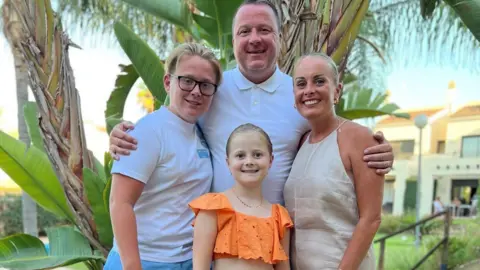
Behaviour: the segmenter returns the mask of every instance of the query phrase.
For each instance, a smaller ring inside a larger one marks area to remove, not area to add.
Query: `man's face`
[[[240,7],[234,20],[233,35],[233,42],[234,52],[237,63],[242,71],[247,74],[256,74],[272,70],[276,64],[279,47],[278,28],[276,22],[274,13],[270,7],[266,5],[259,5],[251,4]]]

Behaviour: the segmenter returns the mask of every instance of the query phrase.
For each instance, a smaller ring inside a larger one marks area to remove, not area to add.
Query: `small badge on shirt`
[[[199,158],[209,158],[209,151],[205,149],[197,149],[197,151]]]

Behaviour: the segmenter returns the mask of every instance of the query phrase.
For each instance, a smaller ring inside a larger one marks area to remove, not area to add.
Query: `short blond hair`
[[[214,70],[216,78],[216,84],[219,85],[222,80],[222,70],[221,65],[212,50],[211,50],[203,45],[196,43],[183,43],[174,48],[165,62],[166,72],[170,74],[174,74],[177,68],[181,58],[185,55],[194,56],[198,56],[210,62]]]
[[[318,57],[323,59],[326,61],[332,72],[333,78],[336,85],[340,82],[339,79],[339,73],[338,68],[335,62],[331,57],[326,54],[322,52],[309,52],[311,53],[306,53],[302,55],[295,61],[294,68],[294,72],[299,63],[304,59],[308,57]]]

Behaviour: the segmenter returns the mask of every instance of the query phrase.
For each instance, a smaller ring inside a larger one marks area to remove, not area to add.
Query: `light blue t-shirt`
[[[145,116],[136,123],[134,130],[128,133],[138,141],[137,151],[131,151],[130,156],[121,156],[119,161],[114,162],[111,172],[125,175],[145,183],[144,189],[134,208],[136,218],[140,256],[142,260],[161,262],[178,262],[192,259],[193,229],[191,224],[195,216],[188,206],[189,202],[210,190],[213,174],[210,154],[206,143],[196,125],[186,122],[162,105],[160,109]],[[118,250],[115,241],[113,249]]]

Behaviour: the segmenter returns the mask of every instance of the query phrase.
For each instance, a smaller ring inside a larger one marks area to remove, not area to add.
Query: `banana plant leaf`
[[[202,12],[205,15],[192,14],[194,21],[204,30],[205,30],[208,36],[200,36],[209,42],[213,46],[222,50],[227,50],[227,48],[231,48],[233,15],[244,0],[231,0],[227,1],[221,0],[195,0],[195,8]]]
[[[373,95],[372,89],[366,89],[355,87],[353,87],[344,93],[336,107],[336,114],[350,120],[373,117],[385,115],[391,115],[403,118],[410,118],[409,114],[405,113],[396,112],[399,108],[395,103],[386,103],[387,94],[379,93]]]
[[[476,40],[480,41],[480,0],[445,0],[446,3],[450,5],[451,8],[455,10],[455,11],[466,26],[472,33],[476,39]]]
[[[105,207],[104,199],[103,194],[105,188],[105,184],[99,176],[94,172],[88,168],[83,168],[84,182],[84,186],[87,196],[89,202],[91,206],[95,222],[101,243],[107,246],[111,247],[113,244],[113,235],[112,226],[109,213]]]
[[[27,148],[24,143],[16,139],[1,131],[0,132],[0,168],[11,178],[42,207],[60,217],[62,217],[74,222],[75,220],[74,216],[67,204],[66,196],[62,187],[58,179],[46,154],[41,151],[34,146]]]
[[[470,31],[479,42],[480,40],[480,0],[444,0],[455,12]],[[420,0],[421,14],[423,18],[427,18],[431,17],[434,11],[439,5],[440,0]]]
[[[19,270],[50,269],[58,267],[66,266],[85,261],[103,261],[105,257],[95,254],[90,247],[88,240],[79,232],[72,227],[68,226],[61,226],[47,229],[47,234],[49,242],[49,253],[47,253],[45,246],[39,238],[26,234],[18,234],[7,237],[0,240],[0,267]]]
[[[107,107],[105,113],[106,123],[106,127],[109,135],[112,129],[116,124],[120,122],[123,116],[124,108],[126,100],[132,88],[139,77],[137,72],[132,64],[128,65],[120,65],[121,73],[117,77],[115,84],[115,88],[112,92],[107,102]]]
[[[121,0],[126,3],[127,3],[136,8],[137,8],[166,21],[172,24],[180,27],[186,30],[190,29],[192,21],[191,16],[187,2],[182,0],[144,0],[140,1],[136,0]]]
[[[114,24],[115,35],[123,50],[129,58],[134,68],[152,94],[155,99],[159,101],[164,101],[167,94],[163,86],[164,67],[160,59],[154,51],[142,39],[126,26],[119,22]],[[133,74],[128,75],[133,77]]]

